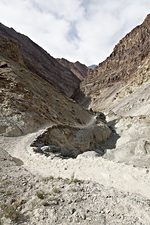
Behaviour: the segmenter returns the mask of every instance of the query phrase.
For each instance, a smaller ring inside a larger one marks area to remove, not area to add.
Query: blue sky
[[[150,13],[150,0],[42,0],[0,0],[0,21],[7,26],[12,27],[16,30],[30,37],[30,38],[41,46],[53,56],[61,58],[62,57],[66,58],[71,61],[76,61],[78,60],[88,65],[97,64],[104,60],[112,51],[115,44],[126,34],[133,28],[142,22],[148,13]]]

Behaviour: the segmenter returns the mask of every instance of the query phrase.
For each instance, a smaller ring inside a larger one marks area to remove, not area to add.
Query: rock
[[[120,98],[126,98],[128,94],[132,96],[135,89],[135,85],[140,86],[145,82],[147,82],[150,78],[149,68],[147,72],[147,70],[150,66],[149,54],[150,50],[150,13],[146,18],[143,23],[135,28],[129,33],[115,46],[113,51],[107,59],[102,62],[93,70],[89,70],[88,75],[81,83],[81,89],[87,96],[91,97],[91,102],[90,107],[97,110],[97,109],[108,110],[108,108],[112,109],[115,102],[114,103],[113,96],[115,100],[119,102]]]
[[[86,76],[88,72],[88,68],[87,66],[83,64],[78,61],[74,63],[70,62],[67,60],[63,58],[59,59],[57,59],[59,63],[60,63],[64,66],[69,69],[81,80],[83,80]]]
[[[50,146],[43,146],[42,148],[41,146],[41,151],[46,152],[50,152],[51,149]]]
[[[96,112],[96,123],[100,123],[98,122],[101,121],[106,122],[106,117],[104,113],[100,112]]]
[[[0,121],[0,134],[8,136],[18,136],[22,135],[36,131],[40,129],[48,124],[69,124],[75,126],[79,124],[81,125],[86,123],[91,117],[90,113],[84,109],[75,102],[71,101],[63,95],[64,94],[57,89],[57,90],[49,83],[36,74],[33,74],[27,67],[25,69],[22,58],[22,52],[18,43],[12,40],[1,35],[1,24],[0,27],[0,62],[4,65],[0,68],[1,72],[0,77],[0,102],[1,106]],[[8,68],[4,67],[6,60],[7,57],[7,64],[9,64]],[[71,88],[69,84],[67,88]],[[67,90],[68,94],[69,96],[69,90]],[[59,99],[59,101],[55,102]]]
[[[0,36],[6,38],[13,43],[17,46],[17,47],[14,52],[11,44],[11,46],[7,46],[6,45],[7,49],[8,56],[12,55],[11,58],[16,61],[20,60],[17,55],[18,55],[18,47],[19,45],[22,54],[22,58],[24,63],[27,68],[35,74],[41,77],[50,83],[56,88],[63,92],[66,96],[70,97],[74,96],[77,89],[79,89],[80,80],[79,79],[75,74],[61,64],[43,49],[26,36],[16,32],[15,30],[7,27],[2,24],[0,24]],[[6,47],[5,50],[6,52]]]
[[[138,140],[135,150],[135,154],[138,155],[145,155],[150,153],[150,142],[146,140],[141,139],[139,140]]]
[[[72,127],[65,125],[60,125],[48,128],[48,130],[38,137],[37,138],[32,145],[33,146],[39,146],[39,143],[43,143],[45,142],[50,147],[45,147],[40,149],[47,149],[54,153],[59,152],[62,156],[67,157],[76,157],[80,154],[91,150],[96,150],[98,145],[103,141],[107,139],[110,136],[111,132],[107,125],[101,122],[102,123],[98,125],[100,126],[95,125],[91,126],[85,126],[85,128]],[[57,143],[57,146],[54,144]]]
[[[7,68],[8,66],[8,64],[6,62],[2,61],[0,63],[0,68]]]
[[[40,147],[34,147],[32,148],[35,153],[42,153],[43,152]]]
[[[74,208],[71,209],[71,214],[74,214],[76,211],[76,209]]]

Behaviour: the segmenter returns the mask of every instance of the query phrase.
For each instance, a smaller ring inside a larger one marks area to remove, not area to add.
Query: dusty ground
[[[33,225],[47,225],[52,224],[67,225],[72,224],[95,225],[103,225],[107,224],[112,225],[129,225],[133,224],[140,225],[148,225],[150,220],[150,200],[139,195],[119,191],[113,188],[108,188],[95,182],[83,181],[76,179],[73,175],[69,179],[55,178],[49,175],[48,177],[42,178],[41,176],[33,175],[23,166],[21,161],[8,155],[9,154],[1,150],[3,154],[0,158],[1,163],[0,166],[0,204],[1,208],[0,212],[1,224],[6,225],[14,224]]]
[[[49,153],[48,157],[43,154],[35,153],[30,145],[40,134],[44,132],[44,129],[37,132],[15,138],[13,137],[0,137],[1,154],[1,168],[0,173],[1,189],[1,224],[36,224],[40,225],[51,224],[56,224],[64,225],[68,224],[103,225],[107,224],[112,225],[129,225],[133,224],[140,225],[149,225],[150,217],[150,184],[149,161],[149,116],[139,116],[133,117],[127,116],[118,117],[115,113],[108,118],[109,124],[113,130],[112,137],[96,151],[98,153],[91,151],[80,155],[74,159],[71,158],[67,159],[62,158],[53,153]],[[98,154],[102,149],[106,153],[102,157]],[[91,126],[91,122],[87,125]],[[10,157],[8,153],[14,157]],[[7,154],[4,150],[7,150]]]

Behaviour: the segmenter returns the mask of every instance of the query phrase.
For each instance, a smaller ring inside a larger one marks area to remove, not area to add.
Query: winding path
[[[145,197],[150,198],[150,172],[144,168],[137,168],[130,165],[126,165],[122,163],[117,163],[97,156],[95,152],[87,152],[79,156],[75,159],[64,159],[57,157],[47,157],[44,155],[34,153],[32,147],[30,146],[33,141],[47,129],[47,127],[36,132],[21,137],[15,138],[11,138],[5,137],[3,141],[5,150],[9,153],[14,157],[18,158],[23,161],[25,168],[34,174],[39,175],[46,177],[50,176],[66,178],[70,178],[73,176],[79,179],[84,180],[88,180],[99,183],[105,186],[112,187],[116,188],[122,191],[140,194]],[[93,118],[93,122],[89,122],[86,126],[91,126],[95,121]]]

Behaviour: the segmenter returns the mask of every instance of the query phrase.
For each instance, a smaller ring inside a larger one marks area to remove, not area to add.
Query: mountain
[[[65,67],[72,71],[80,80],[83,80],[86,76],[88,72],[88,68],[87,66],[83,64],[78,61],[74,63],[67,60],[63,58],[59,59],[57,59],[59,63],[63,65]]]
[[[149,167],[150,159],[150,15],[147,15],[143,23],[135,28],[122,39],[115,47],[111,55],[104,61],[97,66],[94,70],[90,70],[88,75],[81,83],[81,88],[84,93],[91,98],[90,108],[95,111],[101,111],[105,112],[108,123],[113,129],[115,133],[114,137],[104,144],[103,148],[107,149],[103,157],[107,160],[119,163],[124,163],[128,165],[134,166],[137,168],[141,167],[144,168]],[[112,148],[112,144],[116,138],[117,140],[114,146]]]
[[[3,37],[13,40],[17,43],[20,48],[21,53],[24,64],[31,72],[35,73],[46,80],[61,91],[67,96],[70,97],[75,96],[76,91],[79,89],[80,79],[73,73],[68,69],[61,64],[43,49],[32,41],[31,39],[24,35],[17,32],[12,28],[9,28],[0,23],[0,36]]]
[[[108,123],[114,130],[114,137],[104,144],[103,148],[107,149],[103,157],[107,160],[119,163],[124,163],[133,166],[145,168],[150,166],[150,157],[150,84],[150,15],[147,15],[143,23],[135,28],[122,39],[115,47],[111,55],[104,61],[97,66],[94,70],[90,70],[88,75],[81,83],[81,88],[84,93],[91,98],[90,108],[95,111],[100,111],[105,112]],[[113,140],[117,140],[114,146],[112,147]]]
[[[93,64],[93,65],[88,66],[88,68],[93,70],[93,68],[94,70],[97,65]]]
[[[7,136],[17,136],[24,135],[29,133],[36,132],[41,128],[41,132],[44,137],[43,143],[48,143],[54,146],[64,155],[68,155],[72,157],[75,157],[82,152],[86,151],[91,148],[96,148],[97,144],[108,138],[111,132],[105,122],[105,119],[101,121],[98,126],[90,112],[84,109],[74,101],[66,96],[48,82],[48,81],[38,74],[34,73],[28,69],[24,63],[24,58],[22,54],[22,50],[18,43],[11,39],[4,37],[0,37],[0,134]],[[51,134],[51,138],[46,140],[48,130]],[[81,144],[80,136],[82,136],[82,147]],[[88,142],[86,139],[89,135]],[[91,126],[87,126],[90,122]],[[88,128],[92,126],[92,130]]]
[[[82,91],[87,95],[91,97],[91,106],[96,109],[99,110],[103,109],[104,110],[109,108],[115,104],[122,99],[133,93],[136,89],[149,80],[150,76],[149,69],[150,71],[150,15],[148,15],[142,24],[136,27],[121,40],[115,47],[111,55],[104,61],[97,66],[94,70],[90,70],[88,76],[82,81],[81,86]]]
[[[123,38],[115,47],[111,55],[103,62],[96,66],[94,70],[90,69],[87,76],[82,80],[81,74],[86,70],[85,66],[78,62],[74,64],[63,59],[60,63],[28,38],[2,25],[0,27],[0,224],[45,225],[51,224],[114,225],[127,224],[148,225],[150,220],[150,90],[150,16],[148,15],[144,22]],[[90,110],[81,107],[74,99],[86,101],[84,94],[79,88],[79,83],[84,92],[91,99]]]

